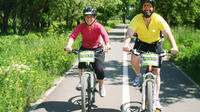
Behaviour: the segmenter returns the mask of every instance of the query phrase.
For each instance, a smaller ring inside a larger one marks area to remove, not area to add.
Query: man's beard
[[[142,11],[143,15],[143,17],[148,18],[152,16],[150,15],[152,15],[154,11],[146,12],[147,11]]]

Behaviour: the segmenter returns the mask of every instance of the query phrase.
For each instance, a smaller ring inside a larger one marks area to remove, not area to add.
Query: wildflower
[[[10,42],[9,40],[8,45],[11,45],[11,41]]]
[[[1,73],[2,75],[3,71],[0,67],[0,75]]]
[[[15,39],[18,39],[20,37],[16,36],[15,35]]]
[[[31,73],[35,73],[35,71],[30,71]]]
[[[20,98],[21,102],[23,99],[21,96]]]
[[[41,53],[42,51],[42,49],[40,47],[38,50],[38,53]]]
[[[65,57],[63,55],[62,58],[64,61],[67,61]]]
[[[22,88],[19,88],[20,91],[22,91]]]
[[[10,79],[7,78],[4,80],[8,81]]]
[[[20,71],[20,73],[25,73],[26,71],[27,70],[24,70]]]

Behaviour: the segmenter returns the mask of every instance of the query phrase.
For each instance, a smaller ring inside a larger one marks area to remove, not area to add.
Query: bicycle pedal
[[[77,91],[81,91],[81,88],[76,88]]]
[[[93,98],[92,103],[95,103],[95,100]]]
[[[95,87],[95,90],[94,91],[98,93],[99,92]]]
[[[142,87],[139,88],[139,89],[142,94]]]

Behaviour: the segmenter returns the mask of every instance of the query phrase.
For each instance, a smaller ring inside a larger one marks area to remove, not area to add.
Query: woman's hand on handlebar
[[[106,43],[104,48],[104,52],[106,52],[111,49],[111,47],[110,43]]]
[[[65,50],[69,52],[72,52],[72,47],[70,46],[66,46]]]

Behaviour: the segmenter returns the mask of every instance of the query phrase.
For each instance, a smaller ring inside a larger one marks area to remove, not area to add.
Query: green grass
[[[119,24],[122,24],[122,21],[121,20],[117,20],[115,21],[108,21],[108,25],[106,26],[104,26],[107,32],[108,31],[110,30]]]
[[[177,43],[179,49],[179,53],[171,58],[174,60],[175,64],[179,66],[181,69],[183,71],[189,76],[198,84],[200,85],[200,72],[198,71],[200,68],[200,35],[200,30],[194,29],[190,27],[175,27],[177,28],[173,28],[173,33]],[[170,48],[170,47],[169,43],[165,42],[164,44],[166,48]]]
[[[54,79],[62,75],[62,73],[68,70],[71,66],[74,59],[75,59],[73,55],[65,52],[63,50],[65,46],[67,41],[66,37],[64,37],[64,33],[60,35],[56,33],[52,29],[45,34],[37,33],[32,33],[28,35],[24,36],[13,35],[5,36],[1,36],[0,39],[0,86],[0,111],[7,112],[22,112],[27,109],[30,103],[36,101],[47,89],[51,87]],[[74,47],[78,47],[78,43],[77,45]]]

